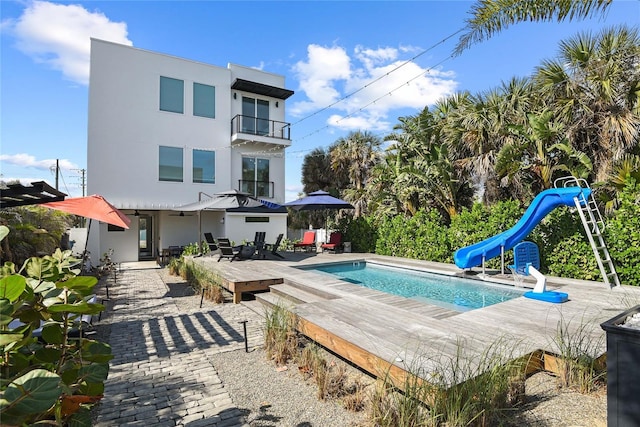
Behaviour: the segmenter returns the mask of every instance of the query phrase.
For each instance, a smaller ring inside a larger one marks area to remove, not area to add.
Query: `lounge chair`
[[[342,234],[339,232],[332,232],[328,242],[321,245],[322,252],[327,251],[332,251],[335,253],[342,250],[343,245],[342,242]]]
[[[216,251],[218,248],[218,247],[211,233],[204,233],[204,236],[209,248],[209,251],[212,252]]]
[[[260,254],[264,260],[265,257],[266,259],[266,254],[267,252],[273,255],[282,259],[284,259],[284,257],[278,253],[277,252],[283,238],[283,234],[279,234],[274,244],[265,244],[262,250],[261,249]]]
[[[295,252],[297,248],[303,249],[308,252],[311,248],[315,248],[315,241],[316,235],[315,231],[306,231],[303,236],[303,238],[301,242],[297,243],[294,244],[293,251]]]

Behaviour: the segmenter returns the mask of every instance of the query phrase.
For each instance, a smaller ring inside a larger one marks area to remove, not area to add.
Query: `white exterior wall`
[[[233,228],[237,225],[245,232],[247,228],[243,220],[222,220],[225,212],[207,212],[202,214],[202,224],[198,226],[198,215],[179,217],[170,209],[199,200],[199,193],[212,194],[237,188],[242,176],[242,154],[262,151],[274,145],[248,143],[231,148],[231,118],[241,113],[243,95],[270,101],[270,120],[285,121],[284,101],[230,89],[236,78],[284,88],[284,77],[237,65],[223,68],[104,41],[92,39],[87,159],[88,194],[99,194],[127,214],[132,221],[130,229],[122,232],[108,232],[105,223],[92,227],[89,245],[93,258],[113,247],[115,262],[138,260],[138,218],[132,214],[137,210],[153,217],[154,254],[161,248],[173,245],[184,245],[204,239],[198,232],[211,232],[216,237],[227,236],[235,240]],[[183,147],[183,182],[159,181],[159,146]],[[183,114],[161,111],[159,107],[161,76],[182,80],[184,84],[184,110]],[[215,184],[192,183],[192,163],[193,149],[215,150]],[[193,116],[193,82],[215,86],[215,119]],[[274,182],[274,203],[284,203],[285,160],[283,150],[277,157],[256,155],[270,160],[270,180]],[[279,219],[270,221],[270,226],[281,226],[281,232],[286,232],[286,215],[275,214]],[[231,95],[237,91],[236,99]]]
[[[265,242],[272,244],[276,241],[278,234],[283,233],[286,238],[286,226],[287,214],[277,214],[269,215],[270,219],[269,223],[257,222],[245,222],[245,216],[252,216],[263,217],[267,214],[243,214],[227,213],[225,224],[227,226],[228,236],[235,244],[239,244],[245,241],[253,241],[257,231],[266,232]]]

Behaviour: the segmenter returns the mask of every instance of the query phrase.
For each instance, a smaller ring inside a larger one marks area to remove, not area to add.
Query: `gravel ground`
[[[331,427],[368,426],[366,411],[356,413],[345,409],[338,398],[322,401],[317,398],[317,387],[300,373],[295,365],[289,364],[285,369],[279,368],[267,358],[263,350],[259,348],[249,351],[233,351],[209,355],[223,383],[227,387],[234,402],[246,416],[247,424],[254,427],[279,426],[309,427],[314,426]],[[571,390],[558,390],[556,377],[548,373],[540,372],[527,379],[524,403],[513,411],[506,425],[510,427],[521,426],[549,427],[553,426],[590,427],[606,427],[606,390],[602,389],[595,393],[584,395]],[[185,310],[192,310],[200,305],[200,297],[178,277],[170,276],[165,269],[159,272],[169,287],[169,295],[174,296],[177,304]],[[351,367],[347,367],[351,375],[360,375],[365,383],[371,384],[373,380]],[[254,311],[262,310],[258,302],[250,301],[242,303]],[[343,363],[327,353],[327,359]],[[216,307],[208,301],[207,308]]]

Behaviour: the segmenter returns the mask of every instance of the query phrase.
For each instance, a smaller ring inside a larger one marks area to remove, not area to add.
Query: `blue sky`
[[[451,59],[451,54],[472,3],[468,1],[257,1],[187,1],[87,1],[61,2],[0,0],[1,27],[0,122],[0,172],[4,181],[19,179],[25,183],[43,179],[54,185],[53,165],[58,158],[62,171],[59,188],[73,197],[82,195],[80,170],[86,168],[89,38],[94,37],[224,67],[230,62],[286,76],[286,87],[297,92],[287,100],[287,121],[292,123],[292,145],[286,153],[286,178],[287,200],[295,199],[301,189],[300,172],[303,156],[317,146],[326,147],[352,130],[368,130],[382,137],[397,123],[398,117],[414,114],[444,96],[463,89],[475,93],[493,88],[512,77],[530,75],[542,60],[555,57],[560,42],[582,31],[593,31],[619,24],[640,24],[640,0],[615,0],[603,17],[569,23],[521,23]],[[345,95],[366,86],[355,95],[337,103]]]

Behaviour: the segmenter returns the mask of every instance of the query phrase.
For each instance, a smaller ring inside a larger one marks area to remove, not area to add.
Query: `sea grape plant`
[[[104,306],[94,302],[94,288],[98,280],[92,276],[79,276],[80,261],[72,257],[71,252],[57,249],[51,256],[29,258],[17,272],[14,263],[7,262],[0,269],[0,351],[2,355],[0,362],[0,416],[4,425],[20,425],[42,423],[61,425],[90,426],[91,420],[89,408],[102,397],[109,368],[108,362],[112,357],[109,345],[89,338],[83,331],[82,316],[93,316],[104,310]],[[6,236],[5,230],[0,230],[0,238]]]

